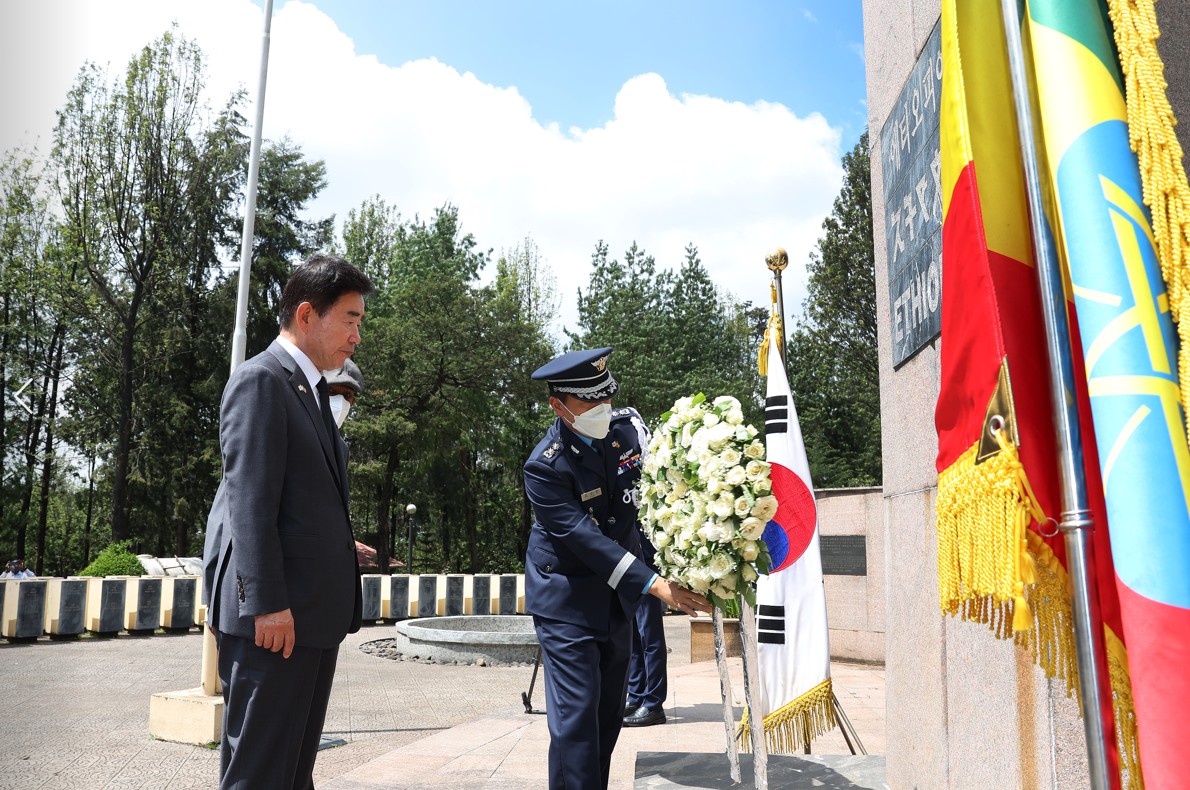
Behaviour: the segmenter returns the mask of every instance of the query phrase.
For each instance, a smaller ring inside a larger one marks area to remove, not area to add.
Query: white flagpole
[[[265,6],[254,130],[251,145],[244,220],[241,247],[241,253],[235,324],[233,332],[230,368],[232,372],[246,357],[246,327],[250,272],[254,235],[254,227],[267,76],[269,55],[272,11],[272,0],[266,0]],[[217,671],[218,655],[214,637],[209,628],[203,628],[204,635],[201,668],[201,687],[204,694],[211,696],[221,693]]]

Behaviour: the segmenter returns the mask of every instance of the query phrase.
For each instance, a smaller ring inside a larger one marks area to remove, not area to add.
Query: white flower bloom
[[[771,479],[767,476],[764,476],[752,483],[752,490],[758,495],[771,491],[772,487]]]
[[[707,433],[707,445],[713,450],[719,450],[732,437],[734,430],[731,426],[721,422],[720,424],[704,429]]]
[[[749,515],[751,509],[751,505],[746,497],[741,496],[736,499],[734,503],[734,512],[736,516],[742,518]]]
[[[724,421],[731,425],[740,425],[743,421],[743,415],[741,410],[737,408],[734,408],[727,413],[724,418]]]
[[[766,522],[770,520],[775,516],[778,509],[778,502],[776,498],[771,495],[760,497],[757,501],[752,511],[752,515]]]
[[[741,454],[733,448],[729,447],[718,454],[718,460],[721,465],[728,466],[735,466],[741,463]]]
[[[720,479],[712,476],[706,482],[706,489],[709,494],[717,494],[722,488],[722,483]]]
[[[744,563],[741,567],[741,574],[744,582],[748,583],[755,582],[758,577],[758,573],[751,564]]]
[[[715,584],[710,587],[710,592],[720,599],[729,600],[733,597],[733,593],[719,584]]]
[[[711,412],[704,416],[702,422],[707,427],[711,427],[720,423],[720,418],[718,414],[714,412]]]
[[[710,559],[706,566],[707,569],[713,578],[717,580],[723,579],[727,575],[735,570],[736,565],[734,561],[725,554],[721,553],[716,553]]]
[[[666,531],[660,531],[655,533],[651,543],[659,550],[665,549],[671,545],[671,535]]]
[[[713,407],[717,408],[725,406],[729,407],[739,407],[739,402],[735,397],[727,395],[715,397],[712,402]]]
[[[715,500],[710,507],[710,511],[716,516],[721,519],[725,519],[731,516],[734,512],[734,500],[729,493],[725,492],[726,496]]]
[[[728,471],[724,478],[726,483],[730,486],[734,487],[743,484],[746,479],[746,473],[744,467],[738,466],[732,466]]]
[[[740,554],[743,559],[748,562],[752,562],[756,560],[759,555],[759,547],[755,540],[746,540],[740,550]]]
[[[763,533],[768,521],[753,516],[744,519],[741,523],[740,528],[740,535],[749,541],[754,541],[759,539]]]
[[[765,458],[765,448],[763,444],[759,442],[753,442],[745,448],[744,453],[746,458],[758,460]]]
[[[733,570],[733,571],[725,575],[720,581],[720,583],[724,588],[734,592],[738,585],[740,578],[739,572]]]
[[[753,481],[757,480],[767,475],[769,471],[767,465],[760,461],[756,460],[749,460],[745,467],[746,476],[748,480]]]

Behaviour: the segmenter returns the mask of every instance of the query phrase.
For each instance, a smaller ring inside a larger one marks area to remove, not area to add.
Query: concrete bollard
[[[33,638],[40,637],[44,632],[47,581],[43,579],[5,580],[6,590],[3,603],[3,611],[0,617],[0,635],[13,639]]]
[[[92,633],[110,634],[119,632],[123,627],[127,581],[126,577],[101,578],[93,577],[87,579],[86,629]]]
[[[163,578],[161,597],[161,623],[164,628],[172,630],[188,630],[198,624],[197,609],[196,603],[199,599],[200,577],[190,576],[169,576]]]
[[[140,631],[154,631],[161,626],[161,617],[162,577],[146,577],[131,577],[127,581],[127,589],[125,599],[125,611],[124,626],[129,632]]]
[[[464,612],[464,576],[457,574],[446,575],[446,589],[444,607],[444,616],[462,616]]]
[[[362,620],[366,622],[374,622],[382,618],[382,599],[381,586],[382,576],[374,574],[361,575],[362,613]]]
[[[407,619],[412,616],[411,607],[410,582],[410,576],[405,574],[389,576],[389,595],[384,615],[387,619],[398,620]]]
[[[507,574],[499,576],[498,615],[514,615],[518,613],[517,579],[516,575]]]
[[[87,592],[87,579],[77,578],[61,579],[55,578],[47,581],[47,590],[44,628],[47,633],[57,636],[72,636],[80,634],[85,630],[85,623]]]

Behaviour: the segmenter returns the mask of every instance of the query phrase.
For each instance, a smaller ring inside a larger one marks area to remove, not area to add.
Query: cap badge
[[[590,363],[594,366],[598,372],[603,372],[607,365],[608,357],[609,356],[605,355]]]

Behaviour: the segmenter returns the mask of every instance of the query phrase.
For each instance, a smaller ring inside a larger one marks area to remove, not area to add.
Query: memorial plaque
[[[485,574],[481,575],[477,575],[473,578],[472,605],[473,614],[478,615],[491,615],[491,577]]]
[[[397,620],[407,619],[409,608],[409,577],[405,575],[392,575],[390,579],[390,615],[392,619]]]
[[[820,540],[820,550],[824,575],[841,575],[866,576],[866,535],[821,535]]]
[[[171,618],[169,628],[187,630],[194,626],[195,595],[197,586],[197,580],[192,578],[178,578],[173,581],[173,603],[171,609]]]
[[[418,618],[437,616],[437,576],[419,576]]]
[[[132,630],[143,631],[152,631],[160,626],[161,618],[161,592],[162,578],[142,578],[137,581],[135,586],[137,591],[136,612]]]
[[[85,629],[86,589],[87,581],[79,579],[71,579],[61,582],[59,596],[58,626],[57,635],[72,635],[82,633]]]
[[[464,613],[464,580],[462,576],[458,575],[452,575],[447,577],[446,584],[446,597],[445,612],[446,616],[462,616]]]
[[[101,595],[98,633],[114,633],[122,630],[123,625],[126,591],[127,585],[125,579],[104,579],[101,583]]]
[[[501,575],[499,583],[499,602],[498,615],[513,615],[517,614],[517,577],[514,575]]]
[[[898,367],[941,333],[941,240],[942,210],[940,140],[941,63],[940,28],[936,25],[880,134],[888,273],[893,367]]]
[[[381,619],[382,615],[381,608],[381,577],[368,575],[361,578],[362,592],[362,619],[366,621],[375,621]]]
[[[23,581],[18,585],[18,590],[16,626],[14,634],[15,638],[35,638],[41,636],[44,631],[44,626],[46,595],[46,581]]]

